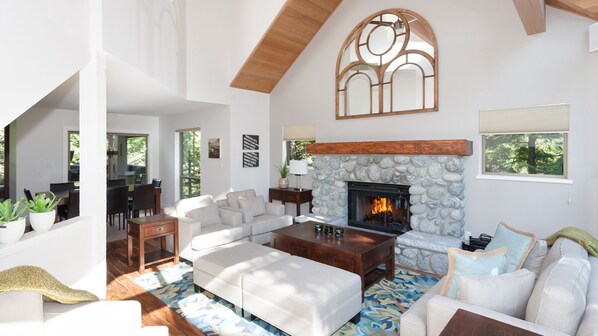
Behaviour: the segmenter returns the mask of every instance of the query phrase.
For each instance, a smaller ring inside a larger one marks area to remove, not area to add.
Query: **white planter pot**
[[[51,210],[53,211],[42,213],[29,213],[29,217],[32,228],[37,232],[46,232],[50,230],[55,221],[56,215],[56,210]]]
[[[23,217],[18,220],[10,222],[4,223],[0,226],[5,226],[4,228],[0,228],[0,244],[7,244],[17,242],[23,235],[25,230],[26,222],[25,218]]]

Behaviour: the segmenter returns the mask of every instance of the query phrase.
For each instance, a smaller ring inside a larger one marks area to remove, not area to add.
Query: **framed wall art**
[[[221,139],[218,138],[214,139],[209,139],[208,142],[208,157],[211,158],[220,159],[220,140]]]

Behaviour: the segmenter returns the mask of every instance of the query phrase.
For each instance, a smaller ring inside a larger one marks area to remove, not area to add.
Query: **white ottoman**
[[[261,245],[245,241],[240,241],[227,244],[210,249],[197,252],[196,258],[193,264],[193,279],[195,285],[207,290],[241,308],[243,307],[242,296],[242,278],[245,273],[280,260],[289,257],[289,254],[278,250]]]
[[[291,256],[245,274],[242,281],[243,293],[243,309],[286,332],[292,335],[330,335],[361,311],[361,280],[359,276],[350,272],[300,257]]]

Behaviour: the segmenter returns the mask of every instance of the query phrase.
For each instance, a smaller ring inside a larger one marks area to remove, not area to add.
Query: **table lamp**
[[[307,161],[303,160],[291,160],[290,162],[289,169],[289,173],[297,176],[297,181],[298,181],[297,185],[299,189],[299,191],[302,191],[301,182],[301,175],[306,175],[308,172],[308,166]]]

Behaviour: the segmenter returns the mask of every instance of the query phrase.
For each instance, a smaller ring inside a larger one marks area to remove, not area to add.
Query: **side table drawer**
[[[322,254],[318,253],[313,255],[313,260],[332,266],[343,269],[350,272],[356,272],[354,263],[353,259],[340,256],[336,255]]]
[[[172,223],[166,223],[153,226],[146,228],[144,228],[144,235],[147,237],[166,234],[166,233],[170,233],[174,232],[174,223],[170,222]]]

